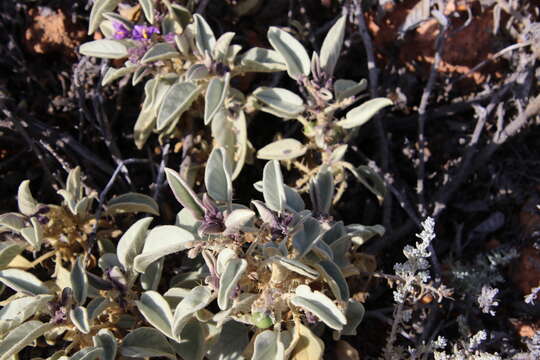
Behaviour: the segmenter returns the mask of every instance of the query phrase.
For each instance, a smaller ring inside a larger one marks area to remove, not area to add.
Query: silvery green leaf
[[[181,26],[183,30],[184,29],[185,29],[188,24],[192,21],[192,15],[188,8],[185,7],[178,4],[173,3],[168,9],[170,13]]]
[[[123,213],[142,212],[148,213],[159,216],[159,207],[155,200],[151,197],[147,195],[138,193],[127,193],[115,197],[107,202],[107,214]]]
[[[149,225],[153,219],[150,216],[139,220],[135,223],[123,234],[118,243],[117,248],[117,256],[124,269],[128,271],[132,269],[135,257],[141,253],[144,245]]]
[[[30,181],[25,179],[20,185],[18,189],[18,193],[17,198],[19,210],[22,214],[29,216],[33,215],[37,212],[39,203],[33,198],[30,188]]]
[[[368,190],[376,196],[381,205],[386,194],[386,187],[383,179],[372,169],[368,166],[363,165],[355,168],[351,166],[347,167],[359,182],[363,184]]]
[[[141,64],[148,64],[156,61],[169,59],[180,56],[179,52],[178,52],[174,46],[168,43],[157,43],[150,48],[144,55],[141,60]]]
[[[218,301],[218,305],[221,310],[225,310],[229,308],[232,304],[231,296],[239,281],[241,277],[247,268],[247,260],[235,258],[230,260],[227,265],[220,279],[219,284]]]
[[[70,170],[67,178],[66,185],[66,191],[73,195],[75,202],[77,202],[82,199],[83,193],[83,188],[81,178],[81,174],[80,167],[78,166]]]
[[[36,218],[32,217],[30,220],[32,226],[21,229],[20,233],[23,237],[32,247],[36,251],[40,251],[43,240],[43,230],[42,226]]]
[[[146,20],[151,24],[155,23],[154,22],[154,4],[153,0],[139,0],[139,4],[140,4],[143,10]]]
[[[228,204],[232,204],[232,191],[231,166],[225,150],[222,148],[214,148],[211,153],[206,164],[205,181],[206,188],[208,193],[214,200],[224,202]]]
[[[348,255],[351,245],[351,238],[349,235],[345,235],[332,242],[329,246],[333,255],[333,261],[341,268],[343,268],[350,264],[350,261]]]
[[[141,66],[136,69],[132,77],[132,86],[136,86],[139,83],[147,76],[151,74],[150,68],[149,68],[145,66]]]
[[[109,39],[114,38],[116,31],[114,28],[113,24],[110,20],[104,19],[103,20],[99,25],[99,30],[103,35],[103,37]]]
[[[206,79],[210,77],[210,73],[208,69],[205,65],[201,64],[192,64],[194,65],[190,66],[186,73],[186,79],[190,81],[194,81],[199,80]]]
[[[356,329],[361,322],[365,314],[365,310],[364,306],[360,303],[352,299],[348,299],[347,309],[345,315],[347,319],[347,324],[343,328],[341,332],[342,335],[357,335]]]
[[[121,15],[117,13],[113,12],[105,12],[104,14],[103,12],[103,17],[111,22],[115,22],[119,23],[123,25],[130,30],[132,29],[134,24],[129,20],[125,18]],[[114,31],[114,26],[113,29]]]
[[[226,60],[229,49],[230,44],[235,35],[235,32],[226,32],[221,35],[217,40],[212,53],[214,60],[224,63]]]
[[[111,302],[109,300],[103,297],[99,296],[91,300],[88,304],[86,308],[87,308],[88,316],[89,321],[91,322],[97,318],[108,306]]]
[[[328,32],[323,42],[320,53],[320,63],[322,68],[327,75],[331,77],[333,75],[336,64],[341,54],[341,50],[345,34],[346,16],[341,16]]]
[[[94,200],[94,196],[88,196],[90,197],[85,197],[80,200],[75,206],[75,213],[74,215],[85,218],[88,213],[91,207]]]
[[[202,202],[184,180],[180,176],[177,172],[169,168],[165,168],[165,171],[168,183],[172,191],[176,198],[180,203],[183,207],[188,209],[192,212],[196,219],[202,219],[204,216],[204,210]]]
[[[342,330],[344,325],[348,322],[345,316],[332,300],[322,293],[318,291],[313,291],[306,285],[300,285],[296,288],[295,295],[291,299],[291,301],[294,305],[302,308],[312,313],[328,326],[335,330]]]
[[[158,131],[161,131],[168,127],[174,120],[178,118],[190,107],[192,103],[199,94],[201,90],[201,88],[190,82],[179,82],[170,87],[166,94],[163,102],[160,107],[156,125]]]
[[[305,209],[305,204],[302,198],[298,192],[293,188],[286,185],[284,187],[285,191],[286,201],[286,206],[296,212],[299,212]]]
[[[73,267],[70,276],[74,298],[77,303],[81,305],[85,302],[88,294],[88,278],[86,274],[83,255],[79,255],[76,262]]]
[[[73,194],[64,189],[61,189],[57,191],[58,194],[63,197],[64,201],[63,203],[66,205],[72,214],[75,214],[76,210],[75,208],[76,204]]]
[[[333,175],[327,166],[323,166],[316,176],[310,180],[309,188],[313,209],[317,212],[324,214],[329,214],[332,203],[334,192],[334,188]]]
[[[349,97],[354,96],[365,90],[367,87],[367,82],[364,78],[359,82],[351,80],[345,79],[337,79],[334,84],[334,92],[335,98],[339,101]]]
[[[36,296],[30,296],[14,299],[0,309],[0,323],[7,321],[14,321],[18,325],[37,313],[40,312],[46,308],[48,302],[54,299],[54,295],[40,295]],[[4,333],[6,329],[2,326],[0,326],[0,333]]]
[[[181,334],[179,342],[173,341],[171,344],[175,351],[182,359],[201,360],[205,357],[207,346],[207,341],[206,339],[209,333],[207,325],[200,322],[196,318],[191,318],[185,325]]]
[[[310,59],[307,52],[300,42],[288,33],[276,27],[270,27],[267,34],[268,39],[273,48],[282,56],[287,66],[287,71],[290,77],[297,80],[300,76],[308,76],[310,73]]]
[[[164,263],[164,258],[162,258],[150,264],[146,269],[144,273],[142,273],[140,278],[141,286],[144,290],[157,290],[162,275]]]
[[[157,329],[167,336],[173,338],[172,331],[173,314],[168,303],[160,294],[155,291],[146,291],[141,296],[140,300],[136,302],[138,308],[148,322]]]
[[[201,224],[201,221],[194,217],[193,213],[187,208],[184,208],[177,213],[175,225],[185,229],[195,234],[197,233],[197,231]]]
[[[79,52],[84,55],[102,58],[113,59],[119,59],[124,58],[128,56],[128,48],[124,42],[120,40],[101,39],[82,44],[79,48]]]
[[[268,49],[256,47],[250,49],[241,56],[240,61],[240,70],[247,72],[272,72],[283,71],[287,69],[287,67],[283,58],[278,52]]]
[[[4,242],[0,242],[0,269],[6,268],[11,261],[24,250],[24,247],[19,244],[6,241]]]
[[[6,360],[10,359],[24,348],[30,345],[39,337],[56,325],[52,323],[43,323],[39,321],[32,320],[22,324],[8,333],[0,342],[0,360]]]
[[[319,262],[318,267],[329,286],[335,298],[339,299],[343,301],[347,301],[350,296],[349,288],[347,283],[341,271],[337,265],[333,262],[329,260],[323,260]]]
[[[222,108],[215,116],[211,124],[212,134],[215,141],[215,146],[225,148],[228,157],[233,164],[234,170],[232,174],[232,179],[236,178],[240,172],[244,164],[247,152],[248,141],[247,138],[247,127],[245,115],[243,111],[240,111],[237,116],[233,118],[229,117],[226,111]],[[231,92],[234,88],[230,88]]]
[[[225,225],[226,229],[225,234],[233,234],[245,229],[251,227],[256,214],[252,210],[248,209],[235,209],[225,217]]]
[[[378,111],[385,107],[393,105],[392,101],[386,98],[374,98],[351,110],[346,114],[346,118],[337,122],[337,126],[338,125],[345,129],[350,129],[356,127],[361,126],[371,119]]]
[[[233,44],[229,46],[228,50],[224,63],[229,64],[233,64],[236,62],[236,58],[242,49],[242,46],[237,44]]]
[[[102,360],[116,360],[117,348],[118,347],[116,338],[114,334],[110,330],[106,329],[100,329],[97,334],[93,338],[94,346],[98,348],[101,347],[103,350],[102,356]]]
[[[339,145],[333,150],[329,161],[330,165],[334,164],[340,161],[342,161],[348,148],[348,145]]]
[[[87,335],[90,331],[90,321],[88,316],[88,312],[86,308],[81,306],[77,306],[69,312],[69,316],[72,323],[76,326],[78,330]]]
[[[228,263],[231,259],[233,259],[237,258],[236,252],[233,250],[229,248],[225,248],[219,252],[216,263],[216,269],[217,273],[221,275],[222,274],[224,273]]]
[[[149,232],[144,245],[142,253],[136,256],[134,262],[134,268],[137,272],[141,273],[145,272],[146,268],[153,262],[167,255],[177,252],[185,250],[193,246],[195,240],[193,235],[189,232],[179,227],[171,225],[162,225],[154,228]]]
[[[114,253],[105,253],[100,257],[98,261],[98,265],[102,270],[103,271],[107,271],[111,269],[116,266],[121,268],[122,266],[116,254]]]
[[[69,358],[69,360],[96,360],[101,357],[102,357],[104,350],[102,347],[87,347],[82,349]]]
[[[353,242],[358,245],[362,245],[363,244],[370,239],[375,236],[383,236],[385,232],[385,228],[380,225],[367,226],[358,224],[352,224],[345,227],[350,236]]]
[[[45,286],[45,284],[34,275],[30,273],[17,269],[6,269],[0,271],[0,281],[7,286],[17,292],[32,295],[49,294],[50,292],[49,288]]]
[[[177,306],[175,310],[172,328],[173,337],[179,341],[183,340],[181,336],[184,328],[188,322],[196,312],[206,307],[215,297],[214,297],[210,288],[205,286],[197,286],[191,290]]]
[[[285,138],[287,139],[282,139],[269,144],[260,149],[257,153],[257,158],[261,159],[272,160],[290,160],[298,157],[304,155],[307,149],[304,145],[297,140],[290,138]]]
[[[224,323],[220,332],[216,335],[217,341],[213,343],[207,355],[210,360],[242,360],[246,359],[242,355],[249,342],[249,338],[248,336],[250,329],[245,325],[235,321],[231,320]]]
[[[307,255],[316,244],[321,240],[322,236],[322,231],[321,227],[319,223],[316,219],[311,216],[307,216],[303,221],[303,230],[296,233],[293,237],[293,243],[294,247],[298,250],[299,254],[299,259]]]
[[[279,256],[275,256],[274,258],[277,263],[291,271],[311,279],[316,279],[319,277],[319,273],[315,270],[299,261]]]
[[[332,225],[332,227],[325,232],[322,239],[326,244],[330,245],[342,237],[346,235],[346,230],[342,221],[338,221]]]
[[[20,232],[23,228],[27,226],[26,219],[22,214],[11,212],[0,215],[0,227],[4,227],[8,229],[16,232]]]
[[[280,339],[279,333],[277,333],[271,330],[265,330],[257,335],[255,339],[254,348],[254,352],[251,360],[278,360],[285,359],[285,351],[284,346]]]
[[[165,337],[158,331],[152,328],[146,327],[142,327],[136,329],[128,334],[123,340],[120,352],[122,356],[139,358],[158,357],[166,357],[174,360],[176,357],[173,349]]]
[[[184,33],[185,34],[179,34],[175,35],[175,42],[178,49],[182,55],[187,56],[191,53],[190,40],[189,42],[188,34]]]
[[[313,254],[318,258],[317,261],[324,260],[334,260],[335,255],[334,257],[333,249],[325,243],[322,241],[318,241],[312,249],[312,253],[307,255],[308,259],[310,255]],[[316,262],[315,259],[314,262]]]
[[[278,212],[283,211],[286,200],[285,191],[281,169],[278,161],[272,160],[265,165],[263,172],[263,195],[266,205],[271,209]]]
[[[137,66],[132,65],[130,66],[126,66],[116,69],[111,67],[107,69],[107,71],[104,76],[103,74],[103,78],[101,81],[101,86],[104,86],[109,84],[113,82],[113,81],[132,73],[136,70],[137,70]]]
[[[103,19],[103,15],[104,13],[113,11],[121,0],[96,0],[93,5],[90,15],[89,22],[89,27],[88,34],[90,35],[94,33],[98,28],[100,24]]]
[[[269,109],[274,110],[278,113],[283,115],[284,118],[293,118],[295,117],[304,111],[304,106],[302,98],[287,89],[280,88],[258,87],[253,93],[254,96],[265,105],[268,106],[261,109],[266,112]]]
[[[200,54],[203,55],[208,52],[208,53],[212,54],[214,48],[216,44],[216,40],[214,34],[212,30],[204,18],[198,14],[194,14],[193,19],[194,17],[195,31],[196,33],[195,38],[196,44]]]
[[[212,120],[218,111],[222,106],[227,95],[228,91],[230,75],[228,72],[223,79],[216,77],[212,78],[207,88],[205,99],[204,122],[207,126]]]
[[[145,99],[141,110],[134,126],[134,140],[138,149],[142,149],[155,126],[157,115],[156,109],[159,109],[163,96],[167,91],[171,85],[164,81],[161,81],[157,79],[150,79],[145,85]]]

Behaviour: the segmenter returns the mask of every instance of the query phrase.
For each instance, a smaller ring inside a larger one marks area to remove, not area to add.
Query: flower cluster
[[[160,34],[160,30],[155,26],[139,25],[135,25],[131,31],[125,24],[116,21],[112,23],[115,31],[114,36],[115,40],[134,39],[132,40],[142,41],[151,40],[154,34]]]

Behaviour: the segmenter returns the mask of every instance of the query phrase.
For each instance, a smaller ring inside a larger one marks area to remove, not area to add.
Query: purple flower
[[[224,218],[221,212],[207,194],[203,194],[203,206],[205,210],[204,218],[201,225],[198,230],[200,237],[204,234],[213,234],[222,233],[226,229],[224,223]]]
[[[160,34],[160,32],[158,28],[153,26],[139,25],[135,25],[135,26],[132,32],[132,38],[135,40],[149,40],[155,34]]]
[[[129,38],[131,34],[130,31],[123,23],[114,21],[112,23],[115,31],[114,38],[118,40]]]

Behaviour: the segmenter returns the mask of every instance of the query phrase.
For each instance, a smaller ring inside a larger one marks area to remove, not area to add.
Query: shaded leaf
[[[159,215],[159,207],[155,200],[151,197],[147,195],[138,193],[127,193],[115,197],[107,202],[107,214],[121,213],[142,212],[149,213],[155,215]]]
[[[283,71],[287,69],[287,67],[282,56],[276,51],[264,48],[254,47],[245,52],[240,58],[241,70],[247,72],[270,72]]]
[[[178,342],[174,341],[171,344],[177,354],[184,359],[195,360],[201,360],[205,357],[207,345],[208,327],[200,322],[196,318],[191,318],[185,325],[179,340]]]
[[[146,268],[145,272],[141,274],[141,278],[140,279],[141,285],[144,290],[156,290],[159,285],[161,278],[163,270],[164,262],[164,257],[152,263]]]
[[[139,2],[143,10],[146,20],[151,24],[155,23],[154,22],[154,4],[153,0],[139,0]]]
[[[158,331],[152,328],[146,327],[142,327],[136,329],[128,334],[123,340],[120,353],[124,356],[129,357],[143,358],[148,357],[166,357],[172,359],[176,359],[176,357],[173,349],[165,337]]]
[[[0,215],[0,226],[16,232],[20,232],[27,225],[26,220],[26,218],[22,215],[18,213],[10,212],[11,213],[7,213]]]
[[[113,11],[116,7],[120,0],[96,0],[93,5],[90,15],[89,22],[89,27],[88,34],[90,35],[94,33],[98,28],[103,19],[103,13]]]
[[[182,335],[184,328],[196,312],[206,307],[214,298],[211,289],[205,286],[197,286],[191,290],[177,306],[175,310],[172,329],[173,329],[173,337],[179,341],[182,339]]]
[[[110,330],[106,329],[100,329],[97,334],[93,337],[94,347],[101,347],[103,350],[102,356],[102,360],[116,360],[117,347],[118,347],[116,338]]]
[[[168,183],[172,191],[176,198],[183,207],[186,208],[192,212],[196,219],[202,219],[204,216],[204,210],[203,205],[201,201],[189,186],[180,176],[177,172],[169,168],[165,168],[165,171]]]
[[[73,267],[70,276],[73,293],[75,301],[81,306],[86,300],[88,293],[88,278],[85,270],[84,259],[84,255],[79,255],[76,262]]]
[[[323,166],[315,177],[310,180],[309,187],[313,210],[321,214],[329,214],[334,194],[334,186],[333,175],[327,166]]]
[[[0,242],[0,269],[6,268],[11,261],[24,250],[24,247],[16,243],[6,241],[4,242]]]
[[[39,321],[32,320],[27,322],[26,322],[9,332],[0,342],[0,360],[8,360],[14,355],[15,355],[25,347],[31,345],[36,339],[55,326],[53,323],[43,323]]]
[[[255,339],[254,347],[254,351],[253,355],[252,360],[277,360],[284,359],[284,351],[285,351],[283,343],[280,340],[279,334],[271,330],[265,330],[257,335]]]
[[[347,324],[343,328],[341,332],[342,335],[356,335],[357,333],[356,329],[361,322],[365,314],[365,310],[364,305],[352,299],[349,298],[347,308],[345,315],[347,319]]]
[[[88,316],[88,312],[86,308],[81,306],[77,306],[69,312],[69,316],[71,321],[75,325],[78,330],[87,335],[90,331],[90,321]]]
[[[318,265],[322,272],[323,276],[330,287],[334,296],[338,299],[343,301],[347,301],[350,297],[349,288],[347,283],[341,271],[337,265],[333,261],[327,260],[321,260]]]
[[[311,279],[316,279],[319,277],[319,273],[314,269],[313,269],[301,262],[296,260],[283,257],[279,256],[275,256],[274,259],[282,266],[286,268],[291,271],[296,272],[296,273]]]
[[[368,88],[367,87],[367,81],[364,79],[358,82],[352,80],[344,79],[337,79],[334,84],[334,92],[335,98],[339,101],[349,97],[354,96]]]
[[[71,359],[69,360],[95,360],[99,358],[103,355],[103,348],[99,347],[88,347],[82,349],[69,358]]]
[[[211,55],[216,44],[216,40],[214,34],[212,30],[204,18],[198,14],[194,14],[195,33],[195,40],[197,48],[202,56],[207,52]]]
[[[224,202],[228,204],[232,204],[232,191],[233,193],[231,174],[231,166],[228,160],[227,154],[223,148],[214,148],[211,153],[206,164],[205,177],[205,184],[208,193],[214,200]]]
[[[88,318],[90,322],[94,320],[107,308],[110,303],[110,301],[106,298],[100,296],[93,299],[89,302],[87,306]]]

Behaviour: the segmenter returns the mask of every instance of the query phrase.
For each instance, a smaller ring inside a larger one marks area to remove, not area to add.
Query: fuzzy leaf
[[[180,176],[177,172],[169,168],[165,168],[166,177],[170,187],[177,200],[178,200],[183,207],[189,209],[195,217],[197,219],[202,219],[204,216],[204,210],[203,205],[201,201],[193,191],[187,184]]]
[[[117,248],[117,256],[120,263],[122,264],[123,268],[129,271],[132,269],[135,257],[141,253],[143,249],[149,225],[153,219],[149,217],[138,220],[123,234],[118,243]]]
[[[190,82],[181,82],[173,85],[167,92],[163,102],[160,107],[156,125],[158,131],[161,131],[168,127],[171,123],[182,115],[191,105],[200,92],[201,88]]]
[[[232,301],[231,296],[237,285],[240,278],[247,268],[247,260],[235,258],[230,260],[227,264],[225,270],[222,275],[219,282],[218,303],[220,310],[227,310],[231,305]]]
[[[81,306],[77,306],[69,312],[69,316],[72,323],[76,326],[78,330],[87,335],[90,331],[90,322],[87,309]]]
[[[139,0],[139,2],[143,10],[145,17],[148,22],[148,23],[153,24],[154,22],[154,4],[153,0]]]
[[[69,360],[96,360],[101,357],[102,357],[104,350],[103,348],[99,347],[87,347],[82,349],[76,353],[72,356],[71,356]]]
[[[137,68],[137,66],[136,66],[130,65],[132,66],[126,66],[119,68],[109,68],[103,77],[101,84],[103,86],[105,86],[111,83],[116,80],[134,72]]]
[[[216,335],[217,341],[212,344],[207,357],[211,360],[244,360],[243,353],[249,341],[248,335],[250,329],[243,324],[232,320],[223,323],[221,332]]]
[[[88,34],[90,35],[94,33],[98,28],[100,24],[103,20],[103,14],[114,10],[120,1],[121,0],[96,0],[93,5],[90,15],[89,22],[89,27]]]
[[[49,294],[50,292],[49,288],[46,287],[43,282],[34,275],[25,271],[17,269],[6,269],[0,271],[0,281],[9,287],[17,292],[23,292],[21,293],[32,295]]]
[[[214,34],[212,30],[204,18],[198,14],[193,15],[195,26],[195,40],[197,48],[202,56],[207,52],[211,55],[216,44],[216,40]]]
[[[256,214],[252,210],[248,209],[236,209],[227,215],[225,222],[226,229],[225,234],[231,234],[238,233],[239,231],[244,229],[252,224]]]
[[[107,307],[110,303],[110,301],[106,298],[99,296],[95,298],[94,298],[89,302],[87,306],[88,318],[90,322],[96,319]]]
[[[367,88],[367,82],[364,78],[359,82],[351,80],[345,79],[337,79],[334,84],[334,92],[335,98],[339,101],[349,97],[354,96],[363,91]]]
[[[0,269],[6,268],[11,261],[24,250],[24,247],[19,244],[11,242],[6,241],[4,242],[0,242]]]
[[[29,216],[33,215],[37,212],[39,203],[33,198],[30,188],[30,181],[25,179],[20,185],[18,189],[18,193],[17,198],[19,210],[22,214]]]
[[[299,285],[296,289],[296,295],[291,298],[291,302],[296,306],[300,307],[312,313],[328,326],[336,330],[342,330],[347,321],[344,315],[331,299],[319,291],[312,292],[310,288],[306,285]]]
[[[77,303],[81,305],[85,302],[88,294],[88,278],[85,270],[84,259],[84,255],[79,255],[76,262],[73,267],[70,276],[74,298]]]
[[[256,338],[255,337],[254,350],[252,360],[280,360],[285,358],[284,353],[285,349],[283,344],[280,340],[279,334],[271,330],[266,330],[258,334]]]
[[[307,52],[300,42],[288,33],[276,27],[270,27],[267,34],[268,39],[273,48],[282,56],[287,66],[287,71],[290,77],[297,80],[301,75],[308,76],[310,73],[310,59]]]
[[[342,335],[356,335],[357,333],[356,329],[361,322],[365,314],[365,310],[364,306],[360,303],[352,299],[349,298],[346,313],[347,323],[341,332]]]
[[[392,101],[386,98],[374,98],[351,110],[346,114],[346,118],[337,122],[337,126],[338,125],[345,129],[350,129],[356,127],[361,126],[371,119],[378,111],[385,107],[393,105]]]
[[[232,170],[226,153],[223,148],[214,148],[209,157],[206,165],[205,178],[205,183],[208,193],[214,200],[223,202],[228,204],[232,204],[232,191],[233,193],[231,174]]]
[[[242,71],[249,72],[272,72],[283,71],[287,69],[287,67],[282,56],[277,51],[263,48],[255,47],[250,49],[241,56],[240,62]]]
[[[172,329],[173,329],[173,337],[179,341],[183,338],[181,336],[184,328],[196,312],[206,307],[214,298],[211,289],[205,286],[197,286],[191,290],[177,306],[175,310]]]
[[[261,159],[272,160],[290,160],[298,157],[304,155],[307,149],[304,145],[297,140],[290,138],[279,140],[265,146],[259,150],[257,154],[257,158]]]
[[[303,211],[305,208],[305,204],[302,198],[298,192],[293,188],[286,185],[285,184],[286,205],[291,209],[297,212]]]
[[[341,54],[341,50],[345,33],[346,16],[342,16],[332,27],[327,34],[323,42],[320,53],[320,63],[322,68],[328,76],[332,77],[337,62]]]
[[[136,329],[128,334],[123,340],[120,353],[124,356],[140,358],[153,357],[166,357],[174,360],[176,357],[173,349],[165,337],[158,331],[152,328],[146,327],[142,327]]]
[[[8,333],[0,342],[0,360],[7,360],[21,351],[25,347],[31,345],[36,339],[55,326],[53,323],[43,323],[39,321],[32,320],[22,324]]]
[[[167,255],[188,249],[192,246],[195,240],[193,234],[179,227],[171,225],[157,226],[149,232],[144,245],[142,253],[135,257],[134,265],[134,269],[140,273],[145,272],[146,268],[153,262]]]
[[[148,50],[144,55],[141,60],[141,64],[148,64],[156,61],[170,59],[176,57],[180,55],[174,46],[168,43],[157,43]]]
[[[165,299],[160,294],[155,291],[146,291],[141,296],[140,300],[136,302],[138,308],[148,322],[157,329],[167,336],[173,338],[172,333],[172,327],[173,315],[169,305]]]
[[[293,351],[291,355],[291,360],[303,360],[322,359],[323,357],[325,347],[323,341],[318,337],[307,327],[300,323],[295,323],[295,330],[297,333],[298,339]]]
[[[36,296],[30,296],[14,299],[0,309],[0,333],[5,333],[8,329],[4,328],[3,323],[9,321],[11,321],[18,325],[25,321],[37,313],[45,309],[48,302],[54,299],[53,295],[40,295]]]
[[[142,212],[148,213],[159,216],[159,207],[155,200],[149,196],[144,194],[136,193],[127,193],[115,197],[107,203],[107,214],[123,213]]]
[[[236,34],[232,32],[226,32],[221,35],[217,40],[212,52],[213,58],[217,61],[221,62],[225,62],[230,48],[230,43]]]
[[[175,351],[182,359],[197,360],[201,360],[205,357],[207,345],[208,327],[200,322],[196,318],[191,318],[184,326],[179,342],[173,341],[171,344]]]
[[[287,119],[295,117],[304,111],[304,106],[302,98],[287,89],[280,88],[258,87],[252,94],[267,107],[263,107],[262,110],[270,112],[276,115]]]
[[[318,174],[310,180],[310,194],[314,210],[319,213],[324,214],[329,214],[332,203],[334,192],[334,185],[332,172],[326,167],[322,167]]]
[[[275,211],[280,212],[284,210],[284,205],[286,201],[286,198],[281,169],[278,161],[272,160],[265,165],[263,172],[263,195],[266,205],[271,209]]]
[[[299,261],[280,256],[276,256],[274,259],[282,266],[286,268],[291,271],[296,272],[296,273],[311,279],[316,279],[319,277],[319,273],[314,269],[313,269]]]
[[[335,298],[339,299],[343,301],[347,301],[350,296],[349,288],[347,283],[341,271],[337,265],[333,261],[327,260],[320,260],[319,267],[322,271],[323,276],[330,287]]]
[[[0,227],[4,227],[8,229],[16,232],[20,232],[25,226],[26,228],[26,218],[22,215],[18,213],[12,212],[11,213],[7,213],[0,215]]]
[[[351,237],[352,241],[358,245],[363,245],[367,241],[373,237],[378,235],[379,236],[383,236],[385,232],[385,228],[381,225],[377,225],[369,226],[357,224],[353,224],[346,226],[347,231]]]
[[[89,56],[101,58],[114,59],[119,59],[124,58],[128,56],[128,48],[124,42],[120,40],[101,39],[82,44],[79,48],[79,52],[84,55]]]
[[[101,347],[103,350],[102,356],[102,360],[116,360],[117,348],[118,347],[116,338],[110,330],[106,329],[100,329],[97,334],[93,337],[94,347]]]
[[[386,187],[383,179],[372,169],[369,166],[363,165],[356,168],[352,166],[347,167],[359,182],[363,184],[368,190],[376,196],[381,205],[386,194]]]
[[[156,290],[160,282],[163,270],[164,262],[164,258],[160,259],[152,263],[146,268],[145,272],[141,274],[140,283],[141,281],[141,287],[145,290]]]
[[[212,78],[207,88],[205,96],[205,100],[204,121],[205,125],[208,125],[222,106],[226,97],[228,92],[230,75],[231,74],[227,73],[224,79],[216,77]]]

